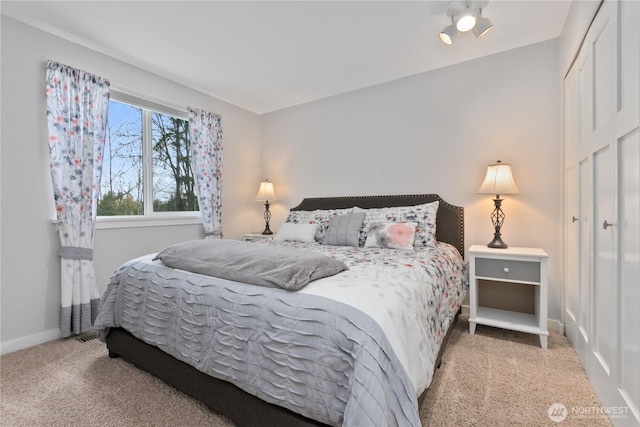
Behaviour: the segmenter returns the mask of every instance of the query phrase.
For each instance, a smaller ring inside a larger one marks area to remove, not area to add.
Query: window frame
[[[154,112],[171,116],[188,121],[188,113],[186,108],[175,106],[168,102],[149,98],[131,91],[112,87],[110,91],[110,100],[133,106],[142,110],[142,142],[143,194],[143,215],[128,215],[96,216],[96,229],[122,228],[156,226],[201,224],[201,216],[200,211],[172,211],[154,212],[153,207],[153,163],[152,140],[152,116]]]

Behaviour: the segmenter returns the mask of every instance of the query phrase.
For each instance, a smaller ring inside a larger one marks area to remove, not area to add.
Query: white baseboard
[[[547,328],[550,330],[557,332],[561,335],[564,335],[564,324],[561,322],[557,320],[553,319],[548,319],[547,322]],[[462,309],[461,314],[464,315],[469,316],[469,306],[467,305],[462,305],[461,308]]]
[[[5,342],[0,343],[0,355],[11,353],[20,350],[31,347],[48,342],[56,340],[60,338],[60,330],[59,328],[28,336]]]
[[[548,329],[551,330],[557,331],[560,335],[564,335],[564,324],[560,321],[553,319],[548,319],[547,324]]]
[[[470,312],[470,309],[468,305],[461,305],[461,314],[467,316],[469,316]]]

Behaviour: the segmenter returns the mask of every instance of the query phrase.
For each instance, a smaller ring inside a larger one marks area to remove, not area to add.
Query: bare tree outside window
[[[188,121],[158,113],[153,113],[152,117],[153,153],[153,202],[155,212],[166,211],[197,211],[198,207],[194,181],[191,166],[189,134]]]
[[[157,212],[198,211],[198,206],[191,166],[188,121],[179,118],[111,100],[109,106],[109,114],[104,156],[101,189],[97,212],[98,216],[146,215]],[[144,143],[150,144],[151,162],[152,188],[145,188]],[[145,197],[153,200],[151,212],[144,212]],[[150,132],[143,131],[148,122],[150,126]],[[150,141],[146,143],[144,135],[150,135]]]
[[[114,101],[110,101],[109,108],[106,140],[105,145],[100,198],[98,204],[97,215],[102,216],[136,215],[144,215],[143,211],[142,128],[142,109]]]

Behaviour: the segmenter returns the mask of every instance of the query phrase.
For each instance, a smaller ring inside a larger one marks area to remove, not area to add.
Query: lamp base
[[[273,233],[270,229],[269,223],[271,218],[271,214],[269,208],[269,203],[270,202],[266,201],[265,206],[265,211],[263,216],[265,221],[265,228],[263,232],[260,234],[265,235],[273,235]]]
[[[487,247],[491,248],[500,249],[507,249],[508,245],[502,241],[501,237],[501,233],[497,232],[495,233],[494,234],[494,238],[488,245],[487,243]]]
[[[508,245],[502,241],[501,236],[501,228],[504,222],[505,216],[501,209],[502,200],[498,194],[495,199],[493,199],[495,208],[491,215],[492,223],[494,227],[494,237],[492,241],[487,245],[489,248],[502,249],[507,249]]]

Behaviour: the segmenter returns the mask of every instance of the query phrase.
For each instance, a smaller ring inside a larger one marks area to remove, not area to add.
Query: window
[[[101,188],[97,211],[97,216],[152,216],[161,213],[165,215],[177,215],[177,212],[198,212],[198,204],[195,192],[195,184],[191,168],[189,137],[189,124],[184,112],[140,100],[137,104],[134,97],[115,93],[109,105],[107,132],[104,153]]]

